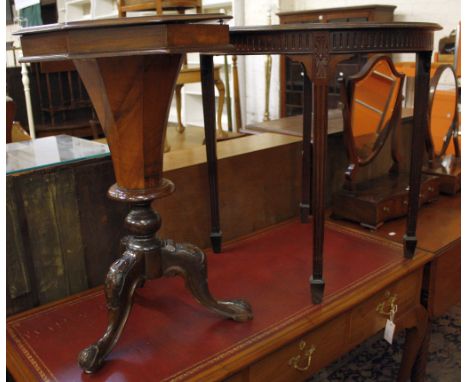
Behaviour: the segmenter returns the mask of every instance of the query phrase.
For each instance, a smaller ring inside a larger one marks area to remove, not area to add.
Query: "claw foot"
[[[250,305],[247,301],[240,299],[234,299],[236,300],[222,301],[218,301],[218,304],[223,307],[221,314],[227,316],[233,320],[239,322],[245,322],[253,319],[253,314],[252,309]]]
[[[98,345],[91,345],[83,350],[79,353],[78,362],[81,369],[86,373],[92,373],[99,369],[102,364],[102,358],[98,357],[100,352]]]

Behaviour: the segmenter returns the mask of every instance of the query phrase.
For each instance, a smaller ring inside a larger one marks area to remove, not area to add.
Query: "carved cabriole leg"
[[[141,286],[145,279],[145,257],[151,257],[152,275],[161,273],[160,263],[155,265],[155,259],[158,263],[161,244],[154,234],[160,227],[160,218],[151,208],[149,202],[135,204],[125,219],[126,225],[132,234],[123,240],[126,250],[120,258],[114,262],[108,273],[105,284],[105,294],[107,303],[109,323],[104,335],[95,343],[83,350],[79,355],[79,365],[86,373],[91,373],[99,369],[105,358],[113,348],[121,335],[132,305],[134,292],[137,286]]]
[[[210,236],[213,250],[216,253],[221,252],[222,234],[220,227],[219,204],[216,146],[216,132],[215,109],[214,76],[214,72],[213,57],[208,55],[200,55],[202,91],[205,135],[207,162],[208,169],[209,187],[210,206],[211,214],[211,232]]]
[[[406,336],[402,358],[397,381],[402,382],[408,381],[411,377],[411,382],[417,382],[424,381],[425,377],[426,354],[420,351],[423,347],[428,339],[428,314],[426,310],[422,305],[418,305],[413,310],[413,311],[405,315],[401,320],[396,322],[397,328],[406,328]]]
[[[243,322],[253,318],[251,307],[248,303],[242,300],[218,301],[213,298],[208,288],[207,275],[207,266],[206,257],[202,250],[193,245],[185,243],[179,244],[171,240],[165,240],[161,252],[162,271],[164,276],[182,276],[185,280],[186,287],[201,304],[214,312],[231,319]]]
[[[414,101],[414,121],[411,146],[410,179],[409,180],[410,187],[406,234],[404,236],[404,254],[406,258],[413,258],[417,244],[416,233],[417,216],[419,207],[419,200],[421,172],[423,157],[423,150],[425,146],[425,136],[427,129],[427,115],[431,59],[432,51],[417,53],[416,62],[415,92]]]
[[[176,87],[176,105],[177,113],[178,125],[176,129],[178,133],[182,133],[185,131],[185,127],[182,122],[181,111],[181,90],[183,86],[183,84],[177,84]]]
[[[217,119],[217,136],[218,138],[222,138],[227,137],[227,133],[222,129],[222,115],[225,99],[225,87],[222,81],[218,78],[214,81],[219,94],[218,102]]]

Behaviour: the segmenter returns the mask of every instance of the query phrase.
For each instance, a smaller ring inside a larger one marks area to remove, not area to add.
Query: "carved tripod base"
[[[109,323],[104,335],[96,342],[79,353],[79,365],[87,373],[96,372],[102,365],[104,360],[114,347],[122,332],[131,309],[133,297],[136,288],[142,286],[145,280],[167,276],[181,276],[185,279],[186,287],[200,303],[212,311],[235,321],[243,322],[253,318],[250,305],[242,300],[220,301],[213,298],[208,288],[207,275],[207,266],[205,254],[198,248],[190,244],[180,244],[170,240],[161,240],[154,234],[161,226],[160,216],[150,206],[151,201],[136,202],[124,222],[132,234],[123,240],[125,250],[121,257],[112,264],[108,273],[105,284],[105,294],[107,303]]]

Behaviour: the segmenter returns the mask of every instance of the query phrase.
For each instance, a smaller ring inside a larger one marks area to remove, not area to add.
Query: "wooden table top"
[[[91,20],[66,22],[27,27],[21,29],[14,34],[23,35],[71,30],[98,29],[118,26],[125,27],[139,25],[150,25],[173,24],[196,23],[218,22],[232,19],[232,17],[221,13],[214,13],[210,14],[164,15],[154,16],[132,17],[125,17]]]
[[[369,22],[349,23],[307,23],[236,27],[229,29],[228,25],[210,25],[205,23],[227,18],[222,14],[203,15],[152,16],[148,17],[122,18],[74,22],[22,28],[15,35],[20,35],[24,54],[23,62],[60,60],[67,59],[91,58],[121,55],[166,53],[209,52],[219,54],[260,54],[264,52],[290,54],[305,52],[317,52],[317,32],[331,33],[324,38],[329,41],[325,45],[320,41],[321,49],[325,47],[332,54],[379,51],[395,52],[432,50],[433,40],[433,32],[441,29],[440,25],[433,23],[409,22],[373,23]],[[315,35],[307,37],[309,32]]]
[[[229,40],[229,25],[212,22],[227,19],[223,14],[200,15],[155,16],[149,17],[127,18],[119,18],[65,23],[23,28],[14,34],[21,36],[21,43],[23,54],[22,62],[34,62],[85,59],[95,58],[163,54],[179,54],[193,52],[205,52],[213,50],[227,51],[232,50]]]
[[[356,29],[362,30],[383,29],[427,30],[432,31],[441,30],[442,28],[439,24],[435,23],[419,22],[349,22],[343,23],[339,22],[321,23],[316,23],[312,22],[270,25],[254,26],[242,26],[230,28],[231,33],[235,34],[249,32],[267,32],[271,33],[285,31],[309,31],[313,30],[320,31],[345,30]]]

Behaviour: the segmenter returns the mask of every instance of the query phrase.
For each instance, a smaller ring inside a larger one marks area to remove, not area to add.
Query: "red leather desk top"
[[[81,381],[150,381],[186,379],[226,358],[230,357],[306,316],[317,315],[339,296],[376,275],[408,261],[403,259],[401,247],[389,242],[385,244],[328,226],[325,232],[324,273],[326,282],[324,303],[318,307],[311,304],[308,280],[311,272],[311,226],[294,222],[286,223],[242,240],[227,244],[222,254],[208,256],[209,283],[212,293],[218,298],[246,298],[252,305],[255,317],[249,323],[238,323],[223,319],[199,306],[183,286],[183,280],[178,278],[149,281],[137,293],[135,303],[121,338],[102,369],[95,375],[83,375],[77,365],[77,355],[80,350],[101,336],[107,323],[103,292],[98,290],[11,318],[7,321],[7,353],[16,355],[22,365],[36,375],[38,380]]]

